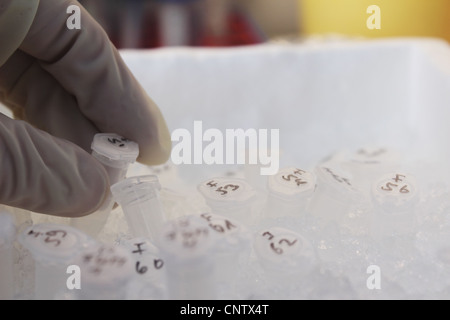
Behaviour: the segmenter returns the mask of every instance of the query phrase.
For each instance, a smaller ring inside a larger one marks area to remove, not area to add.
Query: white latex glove
[[[75,217],[90,214],[101,206],[109,191],[109,180],[106,172],[99,162],[90,155],[90,146],[94,136],[97,132],[116,133],[140,144],[139,162],[149,165],[160,164],[168,159],[171,147],[170,134],[159,108],[148,96],[129,70],[99,24],[75,0],[0,0],[0,101],[11,109],[17,121],[0,114],[0,203],[46,214]],[[68,6],[74,4],[81,8],[81,30],[69,30],[66,25]]]

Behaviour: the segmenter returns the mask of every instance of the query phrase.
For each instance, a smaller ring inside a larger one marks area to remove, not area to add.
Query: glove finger
[[[39,0],[0,0],[0,42],[1,46],[0,55],[0,66],[11,56],[20,45],[27,33],[31,25],[39,4]]]
[[[35,19],[20,49],[39,60],[42,67],[52,75],[76,100],[82,113],[102,132],[115,132],[138,143],[140,147],[140,155],[138,160],[149,165],[162,163],[168,159],[171,149],[170,133],[160,110],[147,94],[132,74],[102,28],[77,1],[71,0],[56,1],[52,0],[41,0]],[[81,30],[69,30],[65,24],[69,16],[66,12],[69,5],[78,5],[81,9]]]
[[[69,94],[47,71],[43,70],[39,63],[33,58],[19,50],[14,53],[11,57],[0,69],[0,98],[5,105],[12,109],[15,117],[29,122],[38,128],[47,132],[57,137],[68,140],[80,146],[89,153],[91,152],[91,143],[95,134],[99,132],[97,128],[83,115],[78,107],[75,97]]]
[[[0,113],[0,150],[2,157],[0,176],[1,185],[0,190],[0,203],[29,210],[34,212],[67,217],[74,217],[83,216],[93,212],[101,206],[108,194],[109,181],[106,171],[98,161],[76,145],[64,140],[56,138],[43,131],[35,128],[23,121],[10,119]]]

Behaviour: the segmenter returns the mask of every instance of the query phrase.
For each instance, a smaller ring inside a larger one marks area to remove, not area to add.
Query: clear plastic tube
[[[11,214],[4,212],[0,212],[0,300],[13,300],[15,292],[14,283],[14,262],[13,257],[14,243],[16,234],[16,230],[13,217]]]
[[[243,298],[243,292],[239,292],[237,289],[242,271],[247,265],[251,251],[252,233],[243,225],[237,221],[230,219],[226,217],[210,213],[203,213],[199,216],[206,221],[210,229],[217,237],[217,243],[214,250],[216,265],[215,271],[220,293],[220,298],[229,299],[238,299]]]
[[[215,235],[205,221],[200,217],[191,215],[168,222],[164,228],[157,242],[166,266],[166,281],[168,293],[168,299],[181,300],[212,300],[217,299],[218,295],[217,281],[216,277],[215,268],[216,264],[214,252],[214,248],[216,241]]]
[[[322,228],[326,228],[329,224],[342,225],[345,223],[350,212],[360,203],[364,201],[364,195],[357,189],[348,173],[342,170],[337,166],[333,164],[324,164],[315,168],[314,172],[317,178],[317,186],[313,197],[309,203],[307,211],[316,219],[316,223]]]
[[[308,240],[299,234],[289,229],[277,227],[273,227],[259,232],[254,241],[254,248],[260,263],[267,272],[276,278],[282,278],[287,279],[287,276],[294,274],[298,276],[304,276],[311,272],[317,264],[317,258],[312,246]]]
[[[316,186],[316,177],[314,173],[299,169],[295,167],[281,169],[277,174],[269,177],[268,182],[268,189],[269,191],[265,216],[269,218],[277,218],[287,216],[293,216],[299,218],[305,213],[305,210],[314,193]]]
[[[211,209],[213,213],[234,219],[248,225],[252,225],[254,222],[253,204],[256,199],[256,192],[253,187],[243,179],[218,177],[218,178],[209,179],[198,185],[198,189],[204,198],[207,204]]]
[[[137,159],[139,152],[138,144],[116,134],[102,133],[95,135],[92,145],[92,155],[103,164],[109,176],[110,184],[112,185],[125,178],[129,165],[133,163]],[[96,237],[105,225],[110,212],[113,208],[114,202],[111,194],[109,194],[103,205],[94,213],[84,217],[71,219],[71,225],[81,230],[91,236]]]
[[[32,254],[35,264],[35,299],[40,300],[51,300],[55,299],[67,289],[66,281],[68,276],[67,269],[73,258],[88,246],[96,242],[93,239],[76,229],[69,226],[53,224],[37,224],[29,227],[19,234],[18,240]]]
[[[133,258],[134,268],[136,275],[140,277],[140,279],[145,278],[145,281],[153,283],[156,285],[160,285],[163,277],[164,267],[164,260],[160,256],[159,249],[147,238],[142,237],[138,238],[134,238],[122,241],[120,245],[122,246],[130,252]]]
[[[400,154],[387,148],[375,147],[370,148],[361,148],[354,152],[341,154],[341,158],[339,162],[342,168],[351,174],[352,174],[352,179],[361,191],[367,194],[370,194],[373,181],[374,180],[384,173],[393,171],[398,165],[401,158]]]
[[[293,295],[299,294],[300,289],[308,277],[318,265],[317,256],[310,242],[303,236],[289,229],[278,227],[273,227],[261,230],[255,237],[254,242],[254,250],[258,263],[262,268],[262,273],[258,279],[260,292],[256,293],[263,298],[267,296],[273,296],[275,292],[279,292],[280,298],[293,298]]]
[[[418,185],[413,175],[405,173],[394,172],[382,176],[373,184],[372,189],[373,210],[371,228],[371,235],[375,238],[384,238],[392,236],[405,235],[414,233],[417,222],[417,206],[420,197]]]
[[[166,220],[159,196],[159,192],[161,188],[157,176],[151,175],[146,176],[130,177],[111,186],[111,190],[115,200],[120,204],[122,208],[129,226],[132,237],[146,237],[153,240],[157,238],[161,228]]]
[[[79,266],[81,275],[81,288],[75,291],[75,297],[79,300],[122,300],[127,297],[128,285],[134,275],[133,259],[130,252],[124,248],[117,246],[102,244],[96,244],[87,248],[74,259],[74,265]]]

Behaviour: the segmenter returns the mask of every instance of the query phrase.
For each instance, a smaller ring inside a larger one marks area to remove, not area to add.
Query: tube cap
[[[215,205],[226,205],[233,204],[239,205],[256,197],[256,192],[251,185],[242,179],[236,178],[222,178],[217,178],[209,179],[198,185],[198,189],[210,206],[212,202]]]
[[[46,263],[53,263],[57,264],[69,262],[75,256],[88,246],[96,242],[91,238],[77,229],[65,225],[51,224],[37,224],[29,227],[19,234],[18,241],[31,252],[35,260]]]
[[[129,140],[119,135],[112,133],[101,133],[95,135],[93,141],[91,145],[91,149],[96,153],[108,159],[108,160],[125,162],[129,164],[135,162],[139,154],[139,148],[137,143]]]
[[[268,187],[270,192],[278,197],[288,201],[293,201],[307,197],[312,195],[315,189],[316,183],[316,177],[314,173],[292,167],[281,169],[277,174],[269,177],[268,182]]]

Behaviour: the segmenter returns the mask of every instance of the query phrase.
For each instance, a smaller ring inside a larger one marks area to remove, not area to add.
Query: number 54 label
[[[409,174],[394,172],[386,175],[382,177],[375,183],[373,187],[372,192],[374,198],[379,204],[401,206],[417,198],[417,184],[413,176]]]

